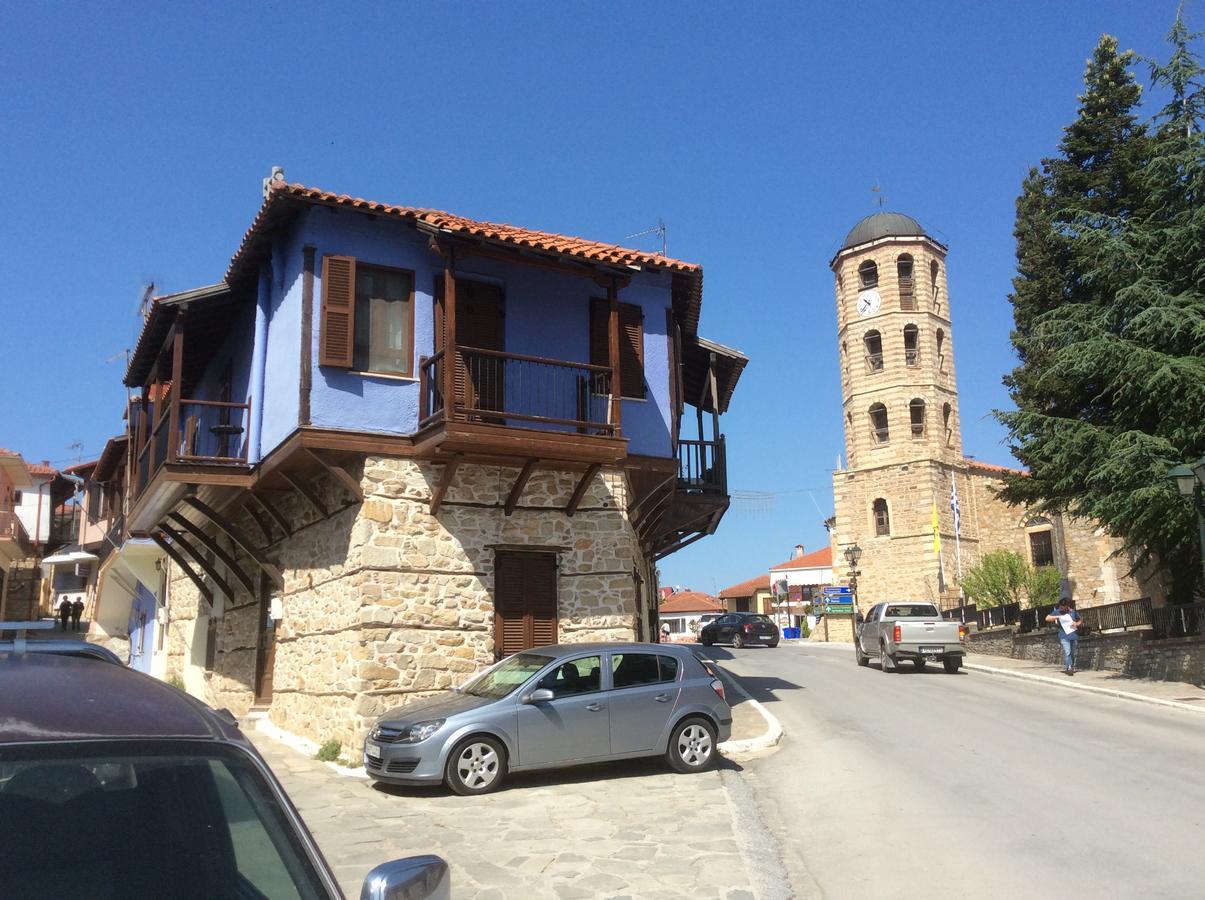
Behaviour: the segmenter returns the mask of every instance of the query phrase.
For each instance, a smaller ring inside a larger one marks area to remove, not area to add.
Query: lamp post
[[[856,625],[857,617],[859,611],[857,599],[857,577],[859,573],[857,566],[863,552],[861,548],[855,543],[846,549],[844,554],[849,566],[849,577],[853,603],[854,619]]]
[[[1205,572],[1205,456],[1193,463],[1174,466],[1168,472],[1166,477],[1173,483],[1182,497],[1193,502],[1198,518],[1199,541],[1202,566]]]

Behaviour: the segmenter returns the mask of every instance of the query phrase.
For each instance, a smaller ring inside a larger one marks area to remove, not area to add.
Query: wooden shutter
[[[643,359],[643,311],[639,306],[620,303],[619,308],[621,396],[632,398],[645,398]]]
[[[556,557],[554,553],[533,552],[497,551],[495,563],[495,654],[499,658],[533,647],[556,643],[558,634],[556,575]]]
[[[351,257],[327,255],[323,258],[319,364],[347,368],[353,366],[355,298],[355,259]]]

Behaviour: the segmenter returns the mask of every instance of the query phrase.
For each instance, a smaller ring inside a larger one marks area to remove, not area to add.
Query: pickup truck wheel
[[[869,666],[869,657],[861,650],[860,642],[855,639],[855,652],[857,665],[861,667]]]
[[[961,657],[955,656],[951,656],[943,658],[943,665],[946,672],[953,674],[958,672],[961,667],[962,662]]]
[[[898,672],[898,666],[896,660],[887,651],[885,644],[880,646],[880,654],[881,670],[886,673],[893,673]]]
[[[732,647],[735,649],[740,649],[744,647],[744,641],[740,634],[738,633],[733,635],[732,642]]]
[[[926,661],[923,659],[916,659],[912,660],[915,671],[923,671],[926,667]]]

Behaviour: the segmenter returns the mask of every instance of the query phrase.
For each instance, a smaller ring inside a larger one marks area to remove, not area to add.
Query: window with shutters
[[[884,498],[876,498],[872,505],[875,533],[876,536],[885,536],[890,534],[890,521],[889,510],[887,502]]]
[[[883,360],[882,341],[880,332],[876,330],[869,330],[864,336],[864,348],[867,372],[874,373],[883,371]]]
[[[915,367],[919,365],[919,332],[918,327],[914,324],[909,324],[904,327],[903,332],[906,365],[909,367]]]
[[[643,357],[643,314],[641,306],[619,302],[619,363],[621,387],[620,396],[631,399],[645,399],[645,390]],[[610,351],[609,334],[610,312],[609,301],[603,298],[592,298],[590,305],[590,361],[591,365],[610,366]]]
[[[889,442],[889,431],[887,409],[883,403],[874,403],[869,410],[872,441],[876,444],[885,444]]]
[[[878,283],[878,271],[877,264],[871,260],[867,260],[860,265],[858,269],[859,280],[862,288],[867,289],[877,287]]]
[[[901,254],[897,259],[897,277],[901,310],[916,310],[913,273],[913,257],[909,254]]]
[[[909,406],[912,437],[916,438],[923,438],[925,434],[925,401],[919,398],[915,398],[910,401]]]
[[[407,270],[365,264],[352,257],[330,255],[323,258],[319,364],[379,374],[413,377],[414,274]]]
[[[499,658],[534,647],[555,644],[558,638],[557,579],[556,554],[551,552],[505,551],[497,550],[495,557],[495,654]]]

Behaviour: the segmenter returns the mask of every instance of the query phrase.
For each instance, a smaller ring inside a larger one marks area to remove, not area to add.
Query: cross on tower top
[[[875,185],[871,189],[871,191],[875,196],[876,201],[881,211],[884,207],[887,199],[885,195],[882,194],[882,190],[877,179]]]

